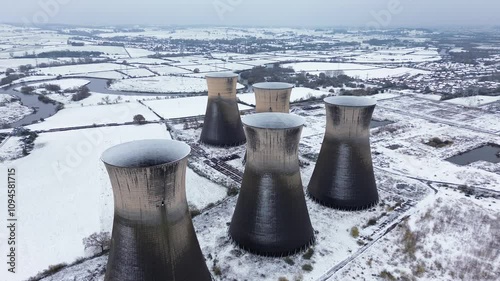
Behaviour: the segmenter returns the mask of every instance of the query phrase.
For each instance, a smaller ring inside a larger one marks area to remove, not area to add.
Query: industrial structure
[[[111,245],[105,278],[106,281],[147,281],[160,280],[173,281],[212,280],[199,245],[188,208],[185,189],[185,181],[187,158],[191,148],[184,143],[168,140],[145,140],[126,143],[110,148],[103,153],[102,158],[110,178],[114,196],[114,216]]]
[[[244,249],[257,254],[268,256],[281,256],[291,254],[306,248],[314,241],[314,234],[306,204],[300,172],[298,153],[298,147],[302,130],[304,123],[304,119],[298,116],[284,113],[259,113],[242,118],[247,139],[247,159],[241,187],[235,211],[230,225],[229,234],[235,243]]]
[[[370,123],[376,102],[370,98],[342,96],[344,97],[330,97],[325,99],[326,111],[326,132],[318,159],[308,187],[309,196],[324,205],[334,208],[346,210],[358,210],[368,208],[377,203],[379,198],[374,175],[370,145]]]
[[[256,113],[267,112],[276,112],[289,113],[290,105],[290,98],[292,90],[294,87],[294,85],[286,83],[274,82],[265,82],[261,83],[257,83],[252,86],[254,90],[255,94],[256,102]]]
[[[200,141],[207,144],[217,146],[236,146],[245,143],[245,136],[242,125],[236,95],[237,79],[238,75],[234,73],[215,73],[206,75],[208,87],[208,100],[206,112],[202,131]]]

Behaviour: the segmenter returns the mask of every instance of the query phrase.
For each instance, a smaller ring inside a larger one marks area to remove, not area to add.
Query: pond
[[[500,145],[494,144],[488,144],[477,148],[446,159],[446,160],[455,164],[463,166],[479,161],[484,161],[494,163],[500,163]]]

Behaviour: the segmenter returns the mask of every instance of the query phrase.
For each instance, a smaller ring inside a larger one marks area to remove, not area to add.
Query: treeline
[[[44,52],[37,54],[31,54],[25,53],[23,56],[19,57],[15,57],[18,58],[53,58],[68,57],[79,58],[98,57],[105,53],[101,52],[95,51],[79,51],[63,50],[59,50],[61,51],[56,51]]]

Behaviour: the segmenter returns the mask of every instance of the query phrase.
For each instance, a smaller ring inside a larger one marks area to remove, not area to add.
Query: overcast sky
[[[500,0],[89,0],[3,0],[3,5],[0,14],[0,22],[52,23],[95,25],[141,24],[164,25],[176,24],[181,25],[246,25],[269,26],[355,26],[378,25],[384,27],[409,26],[477,25],[500,25]]]

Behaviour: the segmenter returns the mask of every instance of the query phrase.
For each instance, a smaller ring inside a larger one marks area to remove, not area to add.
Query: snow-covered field
[[[161,100],[157,100],[145,101],[144,104],[151,108],[155,112],[164,118],[176,118],[190,116],[196,116],[205,114],[208,100],[208,96],[200,96],[198,97],[182,98]],[[239,104],[238,106],[240,110],[252,109],[250,107]]]
[[[132,122],[135,115],[140,114],[144,116],[147,121],[155,121],[160,119],[145,107],[137,102],[126,103],[105,105],[82,107],[67,108],[60,111],[55,115],[47,119],[43,122],[28,126],[29,129],[34,130],[45,130],[57,128],[62,128],[80,126],[90,126],[95,124],[99,125],[103,124]]]
[[[190,77],[166,76],[162,76],[160,77],[152,77],[146,78],[128,79],[117,81],[110,86],[110,89],[120,91],[164,93],[201,93],[207,91],[207,84],[205,79]],[[243,85],[239,84],[237,88],[243,88]]]

